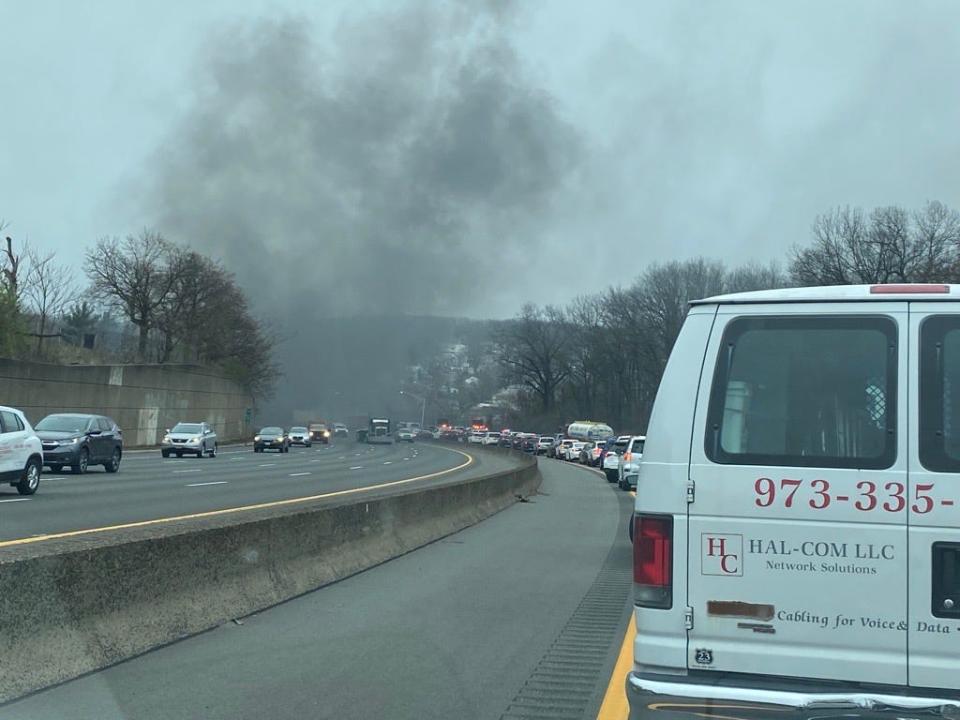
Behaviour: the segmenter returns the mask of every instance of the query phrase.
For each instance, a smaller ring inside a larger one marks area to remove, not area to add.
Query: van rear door
[[[918,410],[910,420],[919,440],[911,443],[908,493],[909,511],[909,684],[913,686],[960,689],[958,638],[960,634],[960,307],[955,303],[928,303],[910,303],[911,350],[918,355],[911,357],[911,397],[919,397]]]
[[[690,467],[687,615],[689,669],[897,684],[906,684],[907,463],[905,426],[907,387],[897,376],[906,369],[907,303],[720,305],[700,383]]]

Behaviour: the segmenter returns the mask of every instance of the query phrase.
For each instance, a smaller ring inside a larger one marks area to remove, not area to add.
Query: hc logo
[[[743,536],[738,534],[724,535],[706,533],[702,535],[702,575],[742,576]]]

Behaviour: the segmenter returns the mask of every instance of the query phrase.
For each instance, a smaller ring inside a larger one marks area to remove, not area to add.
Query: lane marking
[[[345,459],[345,456],[339,456],[338,459],[341,460]]]
[[[13,498],[9,499],[6,499],[0,500],[0,503],[6,503],[26,501],[30,500],[30,498]],[[38,537],[42,537],[40,536],[35,536]]]
[[[299,472],[297,473],[293,473],[289,474],[289,477],[296,477],[309,475],[312,473],[308,472]]]
[[[258,467],[273,467],[277,464],[275,463],[267,463],[263,464],[259,464]]]
[[[187,484],[186,487],[195,487],[215,485],[228,484],[228,481],[213,481],[209,482],[204,482]]]
[[[636,635],[635,618],[634,612],[632,610],[622,645],[600,708],[596,720],[627,720],[629,713],[629,707],[625,688],[627,675],[632,668],[633,656],[633,641]]]
[[[173,474],[197,473],[202,472],[203,469],[197,468],[196,469],[176,470],[172,471]]]
[[[392,464],[392,461],[385,461],[384,460],[383,465],[388,465]]]
[[[419,476],[361,487],[306,496],[218,510],[133,522],[101,527],[40,535],[12,540],[0,541],[0,548],[107,532],[217,516],[299,504],[322,499],[362,494],[443,476],[463,469],[475,463],[475,458],[459,450],[442,447],[440,449],[459,454],[467,460],[451,468]],[[29,500],[29,498],[14,498],[10,500],[0,500],[2,502]]]
[[[353,466],[348,469],[352,470],[356,470],[363,469],[363,466]]]

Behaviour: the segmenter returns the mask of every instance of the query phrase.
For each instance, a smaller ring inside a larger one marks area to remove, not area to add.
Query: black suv
[[[36,424],[35,430],[42,443],[44,463],[54,473],[60,472],[63,467],[69,466],[75,474],[85,473],[90,465],[102,465],[107,472],[114,473],[119,469],[123,451],[123,439],[121,430],[112,419],[104,416],[84,414],[63,413],[48,415]]]

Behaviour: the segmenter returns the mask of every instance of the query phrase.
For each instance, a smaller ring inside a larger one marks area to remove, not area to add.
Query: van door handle
[[[960,618],[960,543],[944,542],[935,542],[932,547],[932,584],[931,611],[934,617],[943,618]]]

